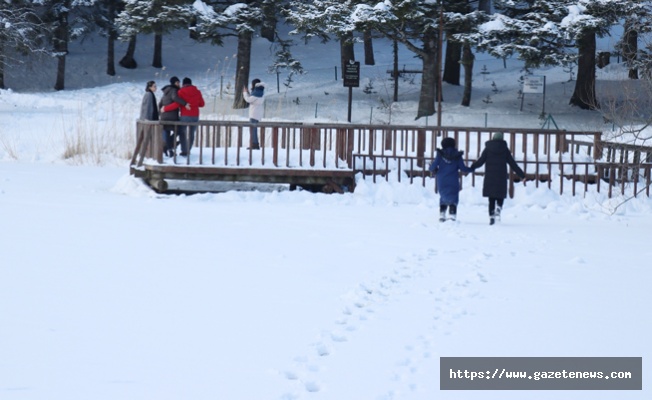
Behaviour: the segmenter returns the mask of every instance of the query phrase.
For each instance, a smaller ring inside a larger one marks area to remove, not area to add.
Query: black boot
[[[446,219],[446,214],[447,206],[445,205],[440,205],[440,215],[439,222],[444,222]]]
[[[449,219],[453,221],[456,221],[456,217],[457,207],[456,205],[450,205],[449,208]]]

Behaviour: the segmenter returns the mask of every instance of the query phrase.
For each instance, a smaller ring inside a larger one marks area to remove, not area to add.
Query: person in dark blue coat
[[[447,208],[449,213],[449,219],[456,220],[457,208],[459,201],[460,182],[459,171],[467,173],[473,170],[466,166],[462,158],[463,152],[457,149],[455,139],[449,137],[442,140],[441,149],[436,149],[437,154],[429,169],[432,175],[436,175],[438,191],[440,196],[440,222],[446,221],[446,214]]]
[[[525,175],[522,169],[518,166],[513,157],[501,132],[496,132],[491,139],[485,143],[485,147],[481,154],[480,158],[470,166],[474,171],[485,164],[485,171],[483,185],[483,197],[488,197],[489,201],[489,210],[490,224],[493,225],[496,221],[500,221],[501,210],[503,206],[503,202],[507,195],[507,185],[508,177],[507,164],[525,183]]]

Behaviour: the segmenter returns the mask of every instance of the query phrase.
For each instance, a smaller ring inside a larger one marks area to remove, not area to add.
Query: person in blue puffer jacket
[[[442,140],[441,144],[442,148],[435,150],[437,154],[429,169],[432,175],[437,177],[437,186],[440,197],[440,216],[439,221],[442,222],[446,220],[446,212],[448,208],[449,219],[455,221],[457,213],[457,207],[459,200],[460,182],[459,171],[467,173],[472,172],[472,169],[466,166],[462,158],[463,152],[457,149],[455,139],[448,137]]]

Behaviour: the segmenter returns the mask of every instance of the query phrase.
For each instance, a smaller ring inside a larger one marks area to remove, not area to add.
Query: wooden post
[[[349,168],[353,168],[354,163],[353,156],[353,152],[355,144],[355,130],[353,129],[348,129],[347,132],[347,152],[346,156],[347,164]]]
[[[272,133],[271,137],[272,143],[272,158],[274,166],[278,167],[278,163],[279,141],[279,136],[278,129],[280,129],[276,126],[272,128]]]
[[[134,165],[138,156],[141,151],[141,148],[143,144],[144,138],[144,132],[139,123],[137,123],[137,133],[136,148],[135,148],[130,162],[130,166]]]
[[[152,137],[151,141],[153,142],[153,146],[149,147],[151,152],[150,155],[157,160],[158,164],[163,162],[163,147],[164,145],[162,135],[162,125],[152,125],[147,131],[148,135]]]
[[[309,140],[310,166],[313,167],[315,166],[315,151],[319,146],[319,131],[316,129],[313,128],[309,129]]]
[[[594,152],[593,156],[594,160],[598,160],[602,158],[603,145],[602,142],[601,137],[601,133],[595,133],[594,136]]]
[[[417,146],[416,150],[417,156],[417,167],[424,167],[425,150],[426,146],[426,132],[420,128],[417,133]]]
[[[353,87],[349,86],[348,95],[348,107],[347,120],[350,124],[352,117],[352,88]]]

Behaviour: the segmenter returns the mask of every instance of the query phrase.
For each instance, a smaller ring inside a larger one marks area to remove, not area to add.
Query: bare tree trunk
[[[437,35],[434,31],[424,32],[423,41],[424,44],[422,58],[422,80],[418,108],[417,115],[415,120],[425,116],[429,116],[435,114],[435,91],[437,84],[438,75],[437,70]]]
[[[375,59],[374,55],[373,42],[371,30],[365,30],[363,34],[364,47],[365,65],[375,65]]]
[[[393,42],[393,75],[394,86],[393,101],[396,102],[398,101],[399,78],[398,57],[398,43],[395,39]]]
[[[242,92],[248,85],[250,70],[252,39],[252,32],[240,32],[238,35],[236,71],[236,81],[235,85],[236,91],[233,106],[234,109],[241,109],[246,108],[249,104],[243,99]]]
[[[488,14],[492,13],[491,12],[491,0],[479,0],[478,10],[483,11]]]
[[[0,39],[0,89],[6,89],[4,81],[5,75],[6,74],[4,74],[6,62],[7,62],[7,58],[5,54],[5,41],[1,36]]]
[[[592,110],[600,108],[597,98],[595,89],[596,49],[596,33],[593,31],[587,31],[578,39],[578,50],[579,54],[578,61],[578,73],[575,88],[569,104],[577,106],[583,109],[588,109]]]
[[[624,28],[624,32],[622,42],[622,51],[624,60],[629,69],[628,75],[630,79],[639,79],[638,70],[634,65],[637,58],[638,48],[638,32],[632,25],[631,20],[626,20]]]
[[[116,73],[115,68],[115,41],[117,37],[117,32],[115,26],[109,26],[108,30],[107,51],[107,71],[106,71],[109,76],[115,76]],[[117,12],[117,2],[112,1],[108,3],[108,8],[107,12],[111,19],[115,19]]]
[[[464,44],[462,51],[462,63],[464,70],[464,88],[462,101],[461,106],[470,106],[472,89],[472,72],[474,64],[474,56],[472,52],[470,44]]]
[[[346,64],[350,61],[355,60],[354,48],[353,41],[353,32],[349,32],[345,34],[340,38],[341,60],[341,74],[342,80],[344,77],[344,68]]]
[[[135,53],[137,36],[135,35],[130,38],[128,45],[127,51],[124,57],[119,61],[119,65],[125,68],[129,69],[133,69],[137,68],[137,63],[134,57]]]
[[[54,33],[54,42],[53,46],[55,51],[57,54],[57,74],[54,89],[57,90],[63,90],[65,87],[65,73],[66,57],[68,50],[68,13],[63,12],[59,16],[59,24]]]
[[[155,39],[153,59],[152,66],[156,68],[161,68],[163,67],[162,58],[162,37],[163,37],[162,33],[158,32],[156,33],[155,34]]]
[[[450,84],[460,86],[460,62],[462,50],[462,44],[448,40],[446,48],[445,62],[443,78],[444,82],[446,82]]]
[[[115,63],[115,43],[116,33],[112,29],[108,36],[107,60],[107,75],[112,76],[116,76]]]
[[[263,15],[263,20],[261,28],[261,37],[265,38],[270,42],[274,42],[275,38],[277,21],[276,14],[276,8],[273,4],[269,4],[265,3],[262,7]]]
[[[62,55],[57,57],[57,73],[56,82],[54,88],[56,90],[65,90],[65,74],[66,56]]]

